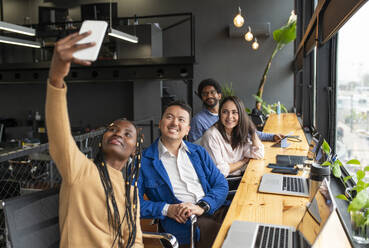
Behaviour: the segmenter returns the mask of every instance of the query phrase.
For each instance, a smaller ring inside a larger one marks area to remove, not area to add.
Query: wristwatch
[[[195,205],[196,205],[203,209],[204,211],[203,215],[204,214],[206,214],[210,209],[210,207],[208,203],[202,200],[198,201]]]

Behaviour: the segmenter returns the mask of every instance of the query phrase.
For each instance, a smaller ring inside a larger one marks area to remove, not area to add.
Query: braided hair
[[[139,171],[141,164],[141,157],[143,138],[140,130],[138,129],[135,155],[130,163],[126,165],[122,172],[122,178],[124,174],[125,188],[125,211],[122,220],[117,205],[111,180],[108,172],[107,165],[101,145],[94,160],[94,162],[99,172],[99,173],[106,197],[106,201],[108,220],[109,226],[113,228],[114,240],[111,247],[113,247],[117,241],[119,248],[128,248],[133,247],[135,241],[137,229],[137,212],[138,190],[137,183],[139,175]],[[124,220],[127,220],[128,231],[129,235],[125,247],[123,243],[122,226]],[[131,201],[131,187],[134,182],[133,193],[133,201]],[[125,119],[119,119],[116,121],[123,120],[127,121]],[[136,128],[135,124],[131,122]]]

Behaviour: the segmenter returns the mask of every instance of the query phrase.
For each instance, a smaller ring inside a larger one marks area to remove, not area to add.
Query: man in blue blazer
[[[187,247],[190,242],[190,222],[189,217],[193,214],[197,215],[199,229],[196,236],[197,240],[196,247],[200,248],[211,246],[218,232],[226,212],[227,208],[222,206],[225,202],[228,191],[228,185],[226,180],[217,168],[204,148],[200,146],[183,140],[190,130],[191,107],[181,102],[173,102],[165,110],[159,123],[161,137],[143,152],[142,156],[140,176],[138,182],[140,201],[141,217],[159,219],[164,231],[175,235],[181,247]],[[149,200],[142,198],[145,193]]]

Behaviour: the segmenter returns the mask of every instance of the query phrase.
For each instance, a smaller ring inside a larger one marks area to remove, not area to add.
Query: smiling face
[[[201,98],[204,105],[208,108],[213,108],[218,104],[220,99],[221,99],[221,93],[218,93],[214,86],[210,86],[210,85],[203,88],[201,94]]]
[[[233,101],[229,100],[222,105],[220,112],[220,118],[221,122],[224,127],[224,128],[227,133],[227,134],[231,134],[233,128],[237,126],[239,121],[239,115],[238,110],[236,105]]]
[[[159,123],[159,127],[161,132],[162,137],[168,140],[173,140],[177,141],[182,140],[184,136],[188,135],[190,128],[190,116],[188,112],[184,109],[176,105],[174,105],[167,108],[164,113]]]
[[[102,149],[107,159],[113,157],[119,160],[127,160],[130,156],[134,154],[136,147],[137,136],[137,132],[135,126],[131,122],[124,120],[117,120],[109,126],[106,132],[104,133],[102,141]]]

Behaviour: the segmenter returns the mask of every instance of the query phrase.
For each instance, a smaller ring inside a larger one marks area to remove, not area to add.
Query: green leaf
[[[337,164],[333,164],[332,168],[332,172],[334,176],[338,178],[341,177],[341,170],[339,165]]]
[[[368,226],[369,226],[369,218],[367,216],[366,219],[363,225]]]
[[[288,113],[288,111],[286,107],[282,104],[281,103],[281,108],[282,112],[287,113]]]
[[[342,162],[338,159],[337,158],[334,162],[334,164],[339,166],[343,166]]]
[[[360,165],[360,161],[356,159],[353,159],[348,161],[347,160],[346,164],[353,164]]]
[[[350,179],[353,177],[351,176],[347,176],[343,178],[343,179],[345,183]]]
[[[327,161],[324,162],[320,165],[323,166],[331,166],[332,165],[331,162]]]
[[[349,201],[345,195],[341,194],[339,195],[337,195],[336,198],[347,201]]]
[[[365,172],[368,172],[369,170],[369,166],[366,166],[364,169]]]
[[[365,209],[369,209],[369,198],[365,206],[364,207]],[[369,216],[369,211],[367,211],[367,215],[365,216]]]
[[[361,190],[351,202],[348,207],[348,211],[355,211],[360,210],[365,206],[367,202],[369,197],[367,193],[368,192],[362,191]]]
[[[360,180],[362,180],[365,176],[365,172],[361,170],[358,170],[356,174],[357,175],[357,179]]]
[[[365,222],[365,216],[361,213],[363,212],[355,210],[358,212],[351,212],[351,221],[355,223],[356,226],[363,226]]]
[[[249,108],[245,107],[245,110],[247,114],[251,114],[251,110]]]
[[[326,141],[325,138],[322,145],[322,147],[324,152],[328,155],[331,153],[331,149],[329,145]]]
[[[264,103],[262,102],[264,102],[263,99],[256,95],[251,95],[256,99],[256,101]]]
[[[356,185],[357,189],[356,188],[357,192],[360,192],[366,188],[366,183],[363,181],[359,180]]]
[[[276,42],[284,45],[289,43],[296,39],[296,22],[291,23],[291,24],[283,26],[279,29],[275,30],[273,33],[273,37]]]
[[[266,111],[268,111],[268,109],[266,105],[264,104],[262,104],[262,107],[264,111],[268,114],[270,114]]]

